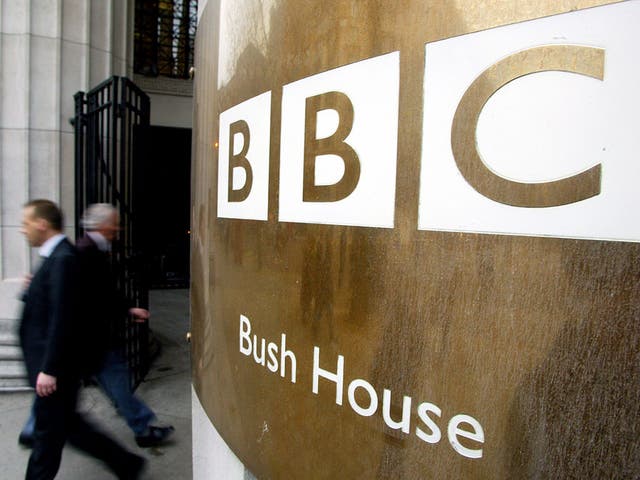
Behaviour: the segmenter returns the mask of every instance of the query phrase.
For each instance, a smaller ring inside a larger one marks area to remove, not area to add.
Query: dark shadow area
[[[191,129],[151,126],[149,130],[148,152],[144,157],[137,183],[137,188],[142,197],[139,202],[140,210],[136,212],[144,239],[143,244],[147,260],[150,288],[186,288],[189,284],[190,219],[191,149]]]

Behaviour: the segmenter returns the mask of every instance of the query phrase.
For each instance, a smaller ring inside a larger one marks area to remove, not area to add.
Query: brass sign
[[[193,380],[200,402],[229,447],[258,478],[633,478],[640,475],[640,403],[636,399],[640,376],[640,225],[636,211],[639,174],[636,112],[640,105],[635,49],[639,42],[640,2],[572,1],[504,2],[491,1],[325,2],[223,0],[208,3],[198,28],[193,180],[192,297]],[[558,158],[541,153],[546,141]]]

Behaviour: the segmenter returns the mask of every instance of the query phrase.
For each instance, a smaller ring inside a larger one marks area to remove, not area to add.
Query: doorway
[[[191,129],[170,127],[150,126],[148,140],[148,150],[140,167],[137,184],[141,198],[138,204],[142,210],[135,213],[140,222],[147,265],[149,269],[148,276],[150,289],[189,288],[191,176]]]

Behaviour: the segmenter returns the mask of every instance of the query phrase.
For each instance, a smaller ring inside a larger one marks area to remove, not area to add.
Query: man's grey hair
[[[82,215],[81,223],[84,228],[89,231],[96,230],[105,223],[110,221],[114,213],[118,213],[117,209],[111,205],[106,203],[97,203],[89,206]]]

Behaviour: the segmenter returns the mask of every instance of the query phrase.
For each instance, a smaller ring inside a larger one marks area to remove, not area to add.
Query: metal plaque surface
[[[640,323],[640,236],[639,92],[640,1],[378,1],[210,0],[199,23],[196,66],[192,235],[192,310],[193,382],[201,404],[228,445],[258,478],[635,478],[640,475]]]

